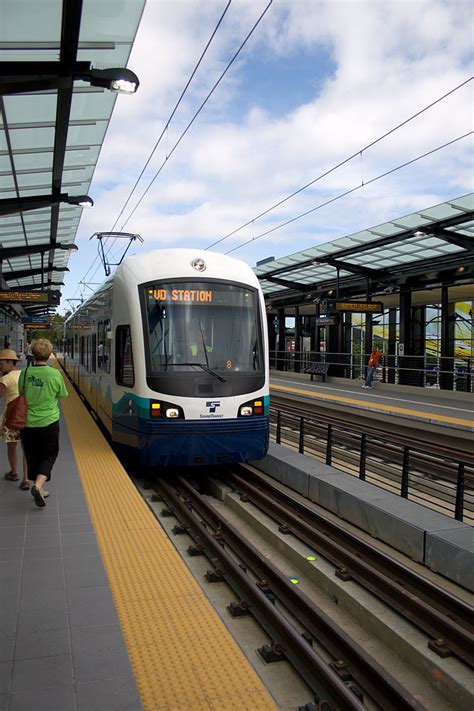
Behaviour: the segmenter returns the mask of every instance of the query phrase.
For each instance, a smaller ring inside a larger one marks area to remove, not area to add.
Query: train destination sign
[[[23,324],[26,329],[37,330],[43,330],[51,328],[49,323],[29,322],[31,323],[25,323]]]
[[[383,313],[383,303],[378,301],[368,302],[351,301],[327,300],[326,304],[326,308],[328,312],[334,311],[339,312],[368,313]]]
[[[29,291],[0,290],[0,302],[17,303],[51,303],[50,297],[52,292]]]
[[[194,289],[170,289],[160,288],[148,289],[149,296],[153,298],[155,301],[192,302],[212,302],[213,298],[213,294],[212,290]]]

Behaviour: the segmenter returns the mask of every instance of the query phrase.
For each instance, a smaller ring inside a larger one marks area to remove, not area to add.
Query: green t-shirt
[[[28,405],[26,427],[46,427],[59,419],[58,398],[66,397],[68,393],[61,373],[55,368],[47,366],[31,366],[21,372],[18,387],[20,393],[24,392]]]

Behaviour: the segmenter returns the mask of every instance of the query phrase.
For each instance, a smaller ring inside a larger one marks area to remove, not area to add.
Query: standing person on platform
[[[362,387],[365,389],[372,389],[372,382],[377,368],[381,357],[382,357],[383,353],[374,347],[371,352],[370,357],[369,355],[367,374],[364,385]]]
[[[33,365],[20,374],[19,389],[24,392],[28,405],[28,410],[26,426],[21,432],[21,437],[28,467],[28,479],[34,483],[31,491],[37,507],[45,507],[45,500],[50,494],[43,488],[45,483],[50,480],[52,468],[56,460],[59,450],[59,414],[58,399],[68,396],[63,378],[59,370],[48,366],[48,360],[52,351],[52,345],[48,339],[36,339],[31,345],[34,361]]]
[[[16,430],[12,430],[6,427],[5,421],[6,413],[6,406],[19,395],[18,383],[21,371],[17,369],[18,356],[15,351],[9,349],[0,350],[0,373],[3,377],[0,383],[0,398],[5,398],[5,412],[3,416],[0,432],[0,439],[7,443],[7,454],[10,467],[10,471],[5,474],[4,478],[9,481],[18,481],[17,464],[17,443],[20,442],[20,432]],[[30,487],[28,481],[25,458],[23,456],[23,475],[19,487],[23,490],[29,490]]]
[[[34,358],[31,347],[31,343],[28,342],[25,349],[25,356],[27,364],[27,368],[28,367],[33,363]]]

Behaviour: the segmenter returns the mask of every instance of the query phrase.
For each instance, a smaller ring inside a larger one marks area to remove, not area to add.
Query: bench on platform
[[[310,362],[303,372],[311,374],[311,381],[313,381],[313,375],[320,375],[324,383],[328,372],[329,363],[317,362]]]

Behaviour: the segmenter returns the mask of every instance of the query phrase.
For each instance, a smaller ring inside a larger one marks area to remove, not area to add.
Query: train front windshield
[[[148,376],[159,376],[165,374],[193,372],[204,372],[226,380],[238,374],[264,377],[264,360],[262,334],[260,325],[258,291],[234,284],[215,282],[186,282],[178,281],[173,283],[166,282],[144,287],[146,318]]]

